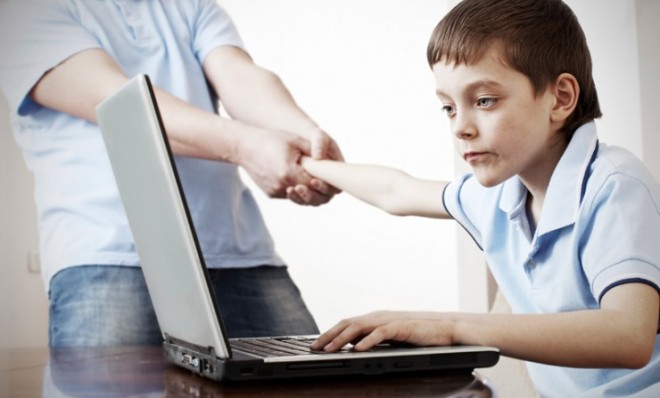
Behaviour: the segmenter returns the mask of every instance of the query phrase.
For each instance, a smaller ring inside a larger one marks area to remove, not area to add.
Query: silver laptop
[[[478,346],[424,347],[403,347],[385,344],[367,352],[356,352],[349,349],[336,353],[311,352],[309,345],[316,336],[278,336],[270,338],[227,338],[200,248],[190,216],[171,150],[168,143],[151,84],[147,76],[139,75],[98,106],[96,113],[135,242],[140,261],[162,334],[165,354],[169,361],[206,377],[219,381],[393,373],[436,370],[440,371],[459,370],[471,371],[475,368],[493,366],[500,359],[497,348]]]

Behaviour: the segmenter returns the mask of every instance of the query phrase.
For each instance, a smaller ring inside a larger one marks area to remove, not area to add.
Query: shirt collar
[[[537,228],[537,236],[571,224],[575,222],[580,202],[582,198],[582,188],[588,173],[590,164],[597,149],[598,143],[595,123],[591,121],[576,130],[552,175],[548,188],[540,221]],[[500,209],[508,214],[510,220],[518,217],[525,209],[527,191],[517,175],[503,183],[502,194],[499,204]]]

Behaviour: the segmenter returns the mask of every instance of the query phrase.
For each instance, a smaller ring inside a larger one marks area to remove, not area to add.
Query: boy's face
[[[455,137],[458,152],[472,168],[479,182],[488,187],[496,185],[517,174],[524,180],[545,176],[555,164],[548,164],[548,153],[557,153],[549,149],[557,146],[561,136],[551,124],[550,113],[555,102],[551,89],[536,97],[531,83],[526,76],[503,63],[495,45],[480,61],[471,65],[456,65],[439,62],[433,66],[436,83],[437,94],[449,118],[452,131]]]

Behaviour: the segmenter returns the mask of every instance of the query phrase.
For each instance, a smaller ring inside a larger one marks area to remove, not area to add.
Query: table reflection
[[[137,348],[133,349],[103,348],[86,348],[82,349],[51,349],[50,364],[44,369],[44,397],[92,397],[162,396],[163,386],[163,375],[166,365],[160,348]]]
[[[251,382],[231,383],[219,383],[196,375],[188,371],[166,363],[160,348],[123,348],[119,349],[51,349],[50,362],[43,370],[43,396],[48,397],[125,397],[129,396],[152,397],[264,397],[286,397],[299,396],[322,397],[415,397],[495,398],[492,387],[478,375],[469,373],[434,373],[394,376],[379,376]]]

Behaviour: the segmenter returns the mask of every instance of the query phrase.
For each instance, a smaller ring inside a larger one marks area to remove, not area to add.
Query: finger
[[[296,187],[291,186],[286,189],[286,194],[287,198],[297,204],[302,205],[307,205],[307,203],[297,192],[295,188]]]
[[[332,140],[325,154],[328,160],[329,159],[339,161],[345,161],[344,157],[339,147],[336,142]]]
[[[328,336],[333,338],[324,340],[329,342],[323,346],[323,350],[327,352],[334,352],[339,350],[348,344],[354,342],[360,342],[366,336],[373,332],[378,326],[379,322],[373,315],[367,314],[369,315],[357,317],[342,321],[331,330],[327,332]]]
[[[397,333],[397,328],[396,324],[385,324],[387,325],[380,326],[376,328],[369,334],[364,337],[358,342],[354,346],[355,351],[366,351],[383,342],[387,340],[394,339]]]
[[[310,138],[311,150],[311,154],[312,158],[317,159],[324,159],[329,149],[331,138],[325,133],[321,129],[317,129],[312,132]]]
[[[314,343],[312,343],[311,348],[318,351],[323,350],[325,346],[326,346],[340,334],[347,326],[347,321],[341,321],[327,331],[320,335]]]
[[[310,182],[310,186],[315,190],[320,193],[326,196],[332,196],[337,194],[341,192],[339,189],[321,180],[314,178],[312,178]]]
[[[327,203],[331,198],[331,196],[325,195],[309,188],[309,187],[300,184],[295,187],[295,191],[298,196],[303,200],[305,204],[309,205],[316,206]]]
[[[312,142],[304,138],[300,137],[294,137],[296,138],[291,141],[291,145],[295,148],[300,152],[309,156],[312,154],[313,147]]]
[[[322,347],[325,352],[335,352],[341,350],[345,346],[350,343],[354,341],[361,341],[363,334],[360,329],[352,325],[345,329],[338,335],[327,344]]]

